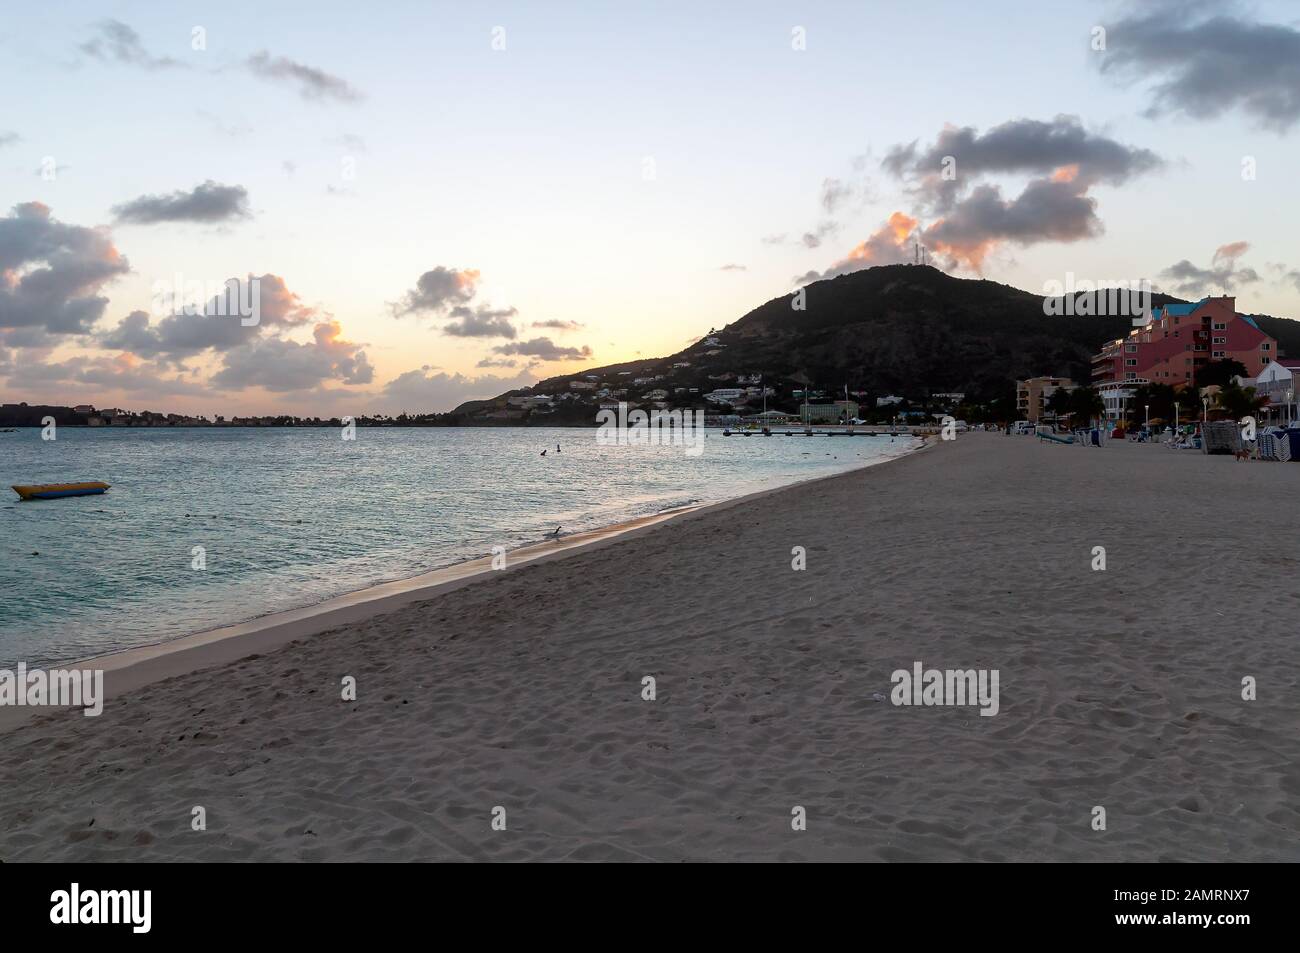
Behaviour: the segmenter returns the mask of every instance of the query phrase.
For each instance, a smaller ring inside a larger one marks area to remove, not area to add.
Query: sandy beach
[[[51,711],[0,735],[0,861],[362,861],[373,860],[1300,861],[1299,549],[1291,532],[1300,468],[1125,443],[1089,450],[979,432],[882,465],[660,523],[639,533],[482,576],[392,609],[374,605],[326,631],[268,650],[229,639],[233,660],[144,685],[111,699],[100,718]],[[890,673],[916,664],[1000,672],[1000,710],[892,705]],[[794,546],[806,548],[807,570],[791,569]],[[1256,679],[1257,699],[1242,700],[1242,678]],[[206,831],[191,830],[194,807],[205,808]],[[356,701],[340,697],[346,676],[356,678]],[[793,809],[804,808],[807,830],[792,830]],[[642,698],[644,677],[655,678],[655,700]],[[1105,547],[1106,570],[1093,570],[1096,546]],[[1094,830],[1095,807],[1105,808],[1106,830]],[[494,808],[504,808],[505,830],[493,829]]]

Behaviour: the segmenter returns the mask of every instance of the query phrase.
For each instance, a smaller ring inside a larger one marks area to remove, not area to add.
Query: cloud
[[[86,334],[103,314],[109,300],[98,293],[108,282],[130,271],[129,262],[119,253],[106,229],[67,225],[53,218],[49,208],[38,201],[16,205],[8,216],[0,219],[0,329],[37,329],[50,334]]]
[[[303,391],[315,388],[328,381],[337,381],[347,385],[364,385],[373,381],[373,369],[360,346],[342,339],[338,321],[327,321],[315,325],[312,342],[302,343],[278,337],[263,337],[250,340],[224,354],[222,368],[210,378],[213,385],[235,389],[258,386],[273,392]]]
[[[538,337],[530,340],[494,347],[494,351],[501,354],[530,356],[542,361],[557,361],[587,359],[593,354],[591,348],[585,345],[580,348],[557,346],[548,337]]]
[[[922,212],[938,217],[923,230],[920,239],[929,249],[947,257],[949,266],[980,269],[986,256],[1002,242],[1025,246],[1047,241],[1071,242],[1100,235],[1104,229],[1089,191],[1098,184],[1117,186],[1163,167],[1164,161],[1151,150],[1126,145],[1106,136],[1088,131],[1075,116],[1059,115],[1050,121],[1022,119],[1007,122],[982,133],[972,127],[946,127],[930,147],[919,148],[916,141],[890,149],[881,167],[908,183],[908,190]],[[1019,193],[1005,198],[1000,184],[981,181],[993,176],[1029,177]]]
[[[209,350],[223,352],[243,345],[265,332],[280,333],[322,318],[315,308],[304,305],[297,294],[289,290],[282,277],[268,273],[257,278],[258,324],[245,326],[234,305],[237,298],[246,303],[252,300],[251,275],[228,296],[217,295],[199,305],[185,288],[170,289],[164,281],[155,285],[155,309],[166,314],[156,325],[151,325],[147,313],[134,310],[98,339],[101,348],[125,350],[141,357],[161,357],[173,361],[181,361]]]
[[[504,391],[531,385],[536,378],[526,367],[513,377],[490,375],[468,377],[458,373],[435,372],[435,368],[426,366],[402,374],[387,383],[383,390],[386,405],[394,412],[404,410],[416,413],[445,412],[468,400],[493,398]]]
[[[114,219],[120,224],[154,224],[174,222],[212,223],[250,218],[247,190],[241,186],[227,186],[208,180],[188,192],[179,190],[166,195],[145,195],[113,207]]]
[[[1237,241],[1223,245],[1216,249],[1208,268],[1201,268],[1184,259],[1161,271],[1159,277],[1167,280],[1174,293],[1198,297],[1206,295],[1217,289],[1227,289],[1234,285],[1251,284],[1262,280],[1253,267],[1237,268],[1237,260],[1251,248],[1248,242]]]
[[[200,383],[160,364],[142,361],[128,353],[114,356],[101,355],[73,357],[61,362],[26,361],[11,368],[8,373],[8,386],[14,388],[38,388],[56,384],[66,388],[78,386],[93,387],[98,391],[118,390],[150,400],[165,396],[203,395],[208,390]]]
[[[772,245],[780,245],[785,243],[787,236],[784,232],[779,234],[774,234],[762,237],[760,240],[763,244]]]
[[[816,248],[820,246],[823,240],[837,233],[839,229],[839,225],[831,220],[820,224],[814,231],[804,233],[801,238],[803,245],[808,248]]]
[[[549,319],[541,321],[535,321],[531,323],[531,327],[536,328],[550,329],[565,332],[575,332],[586,326],[579,322],[571,320],[555,319]]]
[[[834,214],[837,210],[852,194],[852,188],[837,178],[827,178],[822,183],[820,200],[823,208],[827,214]]]
[[[806,284],[818,280],[830,278],[882,264],[896,264],[912,260],[914,253],[912,241],[919,222],[901,212],[894,212],[885,224],[856,246],[842,259],[823,272],[810,271],[794,280],[796,284]]]
[[[95,24],[95,36],[80,45],[79,49],[88,56],[109,63],[114,62],[154,70],[186,67],[183,63],[169,57],[153,57],[144,47],[139,36],[130,26],[110,17]]]
[[[446,312],[454,307],[468,304],[476,294],[480,272],[472,269],[460,270],[437,266],[421,275],[417,280],[415,288],[408,291],[399,302],[391,305],[394,316],[400,317],[407,314],[428,313],[438,314]]]
[[[946,216],[926,228],[921,235],[922,244],[930,250],[949,257],[951,262],[978,270],[986,257],[999,243],[1008,242],[1024,246],[1046,241],[1071,242],[1100,235],[1105,230],[1096,212],[1096,203],[1077,182],[1040,179],[1029,183],[1020,195],[1006,200],[997,186],[982,185],[952,207]]]
[[[1257,22],[1224,11],[1224,5],[1197,4],[1187,7],[1160,3],[1107,28],[1107,48],[1101,60],[1101,70],[1127,82],[1152,81],[1148,116],[1174,113],[1205,121],[1237,109],[1263,128],[1284,132],[1300,119],[1300,32],[1292,26]]]
[[[438,266],[421,275],[414,289],[409,290],[399,302],[389,304],[395,318],[410,314],[428,314],[438,318],[455,319],[440,328],[445,334],[458,337],[502,337],[514,339],[518,332],[511,322],[519,313],[512,306],[496,307],[474,300],[478,293],[479,271],[471,269],[461,270]]]
[[[981,134],[973,127],[946,127],[929,148],[917,149],[917,142],[891,148],[882,162],[882,168],[899,178],[911,180],[916,194],[931,208],[942,212],[979,179],[990,175],[1011,174],[1070,177],[1085,188],[1100,183],[1119,185],[1135,177],[1162,168],[1164,160],[1148,149],[1127,146],[1109,137],[1087,131],[1077,117],[1060,114],[1050,121],[1023,119],[1008,121]]]
[[[246,66],[258,77],[273,82],[286,83],[297,87],[300,96],[305,100],[319,102],[330,100],[341,102],[355,102],[363,98],[361,93],[343,79],[318,68],[305,65],[282,56],[273,57],[266,51],[260,51],[246,59]]]
[[[480,368],[502,368],[513,369],[517,367],[519,362],[511,359],[486,357],[481,359],[477,362],[476,366]]]
[[[10,131],[0,131],[0,148],[15,144],[22,140],[16,132]]]
[[[496,309],[480,306],[473,309],[464,306],[452,309],[452,316],[459,319],[441,328],[444,334],[460,337],[504,337],[512,339],[516,337],[516,330],[509,320],[518,314],[515,308]]]

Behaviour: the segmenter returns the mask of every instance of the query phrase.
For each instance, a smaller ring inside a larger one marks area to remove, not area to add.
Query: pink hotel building
[[[1260,329],[1251,317],[1236,312],[1234,296],[1206,297],[1192,304],[1172,304],[1153,310],[1152,320],[1143,327],[1134,328],[1127,337],[1110,342],[1092,359],[1092,383],[1106,399],[1107,415],[1115,418],[1119,399],[1131,396],[1131,389],[1147,384],[1191,385],[1197,369],[1213,360],[1233,359],[1244,365],[1248,377],[1257,377],[1264,367],[1277,358],[1277,342]]]

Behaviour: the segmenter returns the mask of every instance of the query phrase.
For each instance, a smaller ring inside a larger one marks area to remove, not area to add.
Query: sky
[[[102,2],[28,4],[7,9],[0,60],[0,402],[79,404],[184,413],[329,415],[439,411],[581,368],[669,354],[803,282],[911,258],[918,242],[943,269],[1043,293],[1065,282],[1139,280],[1184,297],[1235,292],[1239,310],[1300,318],[1300,194],[1294,157],[1300,137],[1300,3],[1031,2],[679,3],[223,3]],[[211,296],[232,278],[257,315],[218,313]]]

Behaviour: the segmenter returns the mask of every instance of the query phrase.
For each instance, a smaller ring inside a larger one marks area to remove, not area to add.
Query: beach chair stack
[[[1282,462],[1300,462],[1300,429],[1290,429],[1276,436],[1276,458]]]
[[[1212,421],[1205,423],[1202,428],[1201,450],[1207,454],[1233,454],[1241,451],[1243,447],[1240,431],[1235,421]]]

